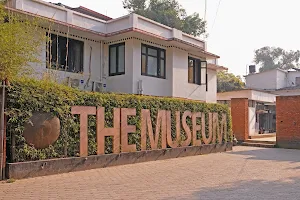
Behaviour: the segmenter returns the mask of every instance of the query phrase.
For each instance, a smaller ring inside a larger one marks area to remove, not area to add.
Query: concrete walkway
[[[222,153],[182,158],[115,167],[44,177],[35,178],[24,180],[18,180],[13,183],[0,183],[0,199],[56,199],[150,199],[197,199],[204,200],[208,199],[217,200],[241,200],[245,199],[270,200],[282,199],[289,200],[300,200],[300,151],[296,150],[274,149],[269,149],[249,147],[235,147],[233,152]]]

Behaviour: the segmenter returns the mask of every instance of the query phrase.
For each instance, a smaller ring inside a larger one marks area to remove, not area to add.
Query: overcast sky
[[[275,46],[281,47],[287,50],[295,50],[300,49],[300,31],[299,24],[300,14],[299,10],[300,6],[300,0],[221,0],[218,14],[213,28],[213,24],[218,6],[220,0],[207,0],[208,2],[206,19],[208,23],[207,27],[209,35],[207,39],[208,46],[207,50],[220,56],[219,64],[229,68],[229,71],[237,75],[245,75],[246,71],[246,66],[252,63],[254,55],[254,50],[264,46]],[[123,9],[122,0],[53,0],[50,2],[60,2],[67,5],[75,7],[81,5],[114,18],[127,14],[127,11]],[[188,14],[198,12],[200,16],[204,16],[205,0],[179,0],[182,6],[187,10]]]

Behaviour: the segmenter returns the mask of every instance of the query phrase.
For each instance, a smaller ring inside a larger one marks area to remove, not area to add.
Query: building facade
[[[254,136],[260,133],[276,133],[276,95],[261,91],[248,89],[243,90],[218,93],[217,95],[218,103],[225,104],[231,107],[232,112],[232,116],[233,130],[234,134],[238,135],[247,136]],[[243,130],[248,133],[235,133],[241,130],[235,130],[235,127],[239,127],[242,125],[248,130]],[[247,117],[243,119],[239,116],[242,112]],[[238,140],[246,140],[250,138],[239,137]],[[247,102],[242,104],[239,102]],[[235,107],[237,104],[239,107]],[[231,104],[234,102],[234,105]]]
[[[73,8],[59,4],[54,4],[38,0],[10,0],[7,9],[24,15],[42,18],[41,27],[50,42],[41,45],[40,63],[32,65],[40,77],[45,73],[54,73],[58,81],[67,81],[71,86],[86,90],[101,91],[175,97],[198,100],[216,103],[217,83],[217,71],[227,69],[217,64],[218,55],[207,52],[205,42],[197,38],[138,15],[132,14],[115,19],[110,18],[101,14],[83,7]]]
[[[258,73],[251,73],[246,76],[245,75],[246,83],[246,88],[266,91],[279,96],[289,96],[300,95],[300,71],[296,70],[290,70],[272,69],[274,70],[269,70],[264,72]]]

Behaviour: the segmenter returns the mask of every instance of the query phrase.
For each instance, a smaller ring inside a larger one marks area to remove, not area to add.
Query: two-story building
[[[138,15],[131,14],[115,19],[103,15],[83,7],[73,8],[60,4],[55,4],[37,0],[10,0],[7,9],[24,15],[37,17],[43,19],[41,27],[50,40],[47,44],[43,44],[40,56],[41,63],[33,64],[39,75],[50,71],[55,73],[59,81],[68,80],[71,86],[87,90],[101,91],[175,97],[199,100],[209,102],[216,102],[217,83],[217,71],[227,69],[216,64],[219,56],[207,51],[205,42],[197,38]]]

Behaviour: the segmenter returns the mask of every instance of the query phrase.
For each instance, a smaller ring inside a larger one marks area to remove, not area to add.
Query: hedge
[[[232,141],[231,119],[229,110],[227,106],[218,104],[210,104],[197,101],[187,100],[165,97],[157,97],[127,94],[97,93],[81,91],[62,85],[53,82],[28,79],[21,79],[12,83],[7,92],[7,107],[6,112],[8,117],[7,128],[7,140],[8,148],[11,144],[11,136],[15,134],[15,157],[14,161],[17,162],[55,158],[79,156],[79,117],[71,114],[71,106],[76,105],[81,106],[100,106],[105,107],[105,119],[107,127],[112,127],[113,117],[113,108],[136,108],[138,114],[134,117],[130,117],[128,123],[137,125],[137,132],[129,135],[129,144],[137,144],[137,149],[140,150],[140,115],[141,109],[150,109],[153,126],[155,125],[157,111],[160,109],[172,111],[172,134],[175,135],[175,111],[184,111],[188,110],[194,112],[205,112],[208,119],[208,112],[218,112],[220,117],[225,112],[227,116],[227,126],[229,134],[225,137],[224,141]],[[49,112],[60,119],[61,123],[61,131],[59,139],[53,145],[46,149],[38,150],[26,143],[22,134],[25,122],[31,117],[34,112]],[[96,155],[97,148],[96,139],[96,116],[89,116],[89,126],[88,131],[89,143],[88,147],[89,155]],[[112,153],[112,139],[108,137],[106,141],[105,153]],[[184,140],[185,135],[182,128],[182,139]],[[188,124],[191,125],[191,120],[188,120]],[[201,138],[200,132],[197,138]]]

